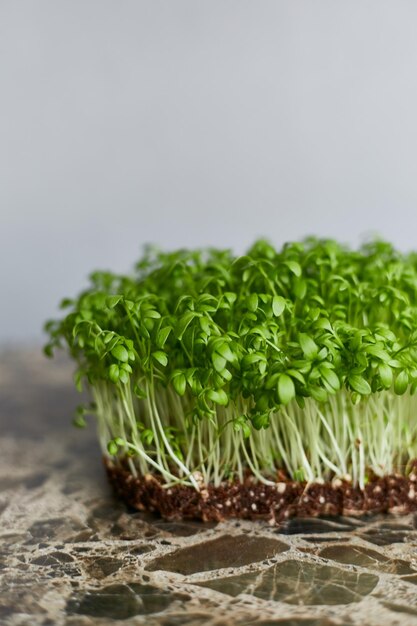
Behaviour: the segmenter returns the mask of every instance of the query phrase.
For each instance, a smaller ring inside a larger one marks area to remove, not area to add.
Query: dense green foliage
[[[64,319],[46,324],[51,339],[45,350],[49,353],[64,341],[77,363],[76,384],[86,378],[93,392],[102,445],[113,457],[129,455],[132,472],[159,471],[168,482],[178,480],[198,486],[199,480],[219,482],[228,477],[241,477],[246,466],[261,480],[268,481],[279,468],[293,476],[313,480],[334,475],[350,475],[363,486],[368,468],[380,474],[405,465],[417,452],[417,402],[413,394],[417,387],[417,254],[402,255],[386,242],[367,243],[358,251],[349,250],[333,241],[312,239],[288,244],[278,251],[265,241],[257,241],[245,256],[235,257],[228,250],[179,251],[164,254],[149,248],[131,276],[118,276],[105,271],[91,274],[91,287],[74,300],[65,300],[62,306],[71,310]],[[77,424],[82,424],[85,409],[81,409]]]

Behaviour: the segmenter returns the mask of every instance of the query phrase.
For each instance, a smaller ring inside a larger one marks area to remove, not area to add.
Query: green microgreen
[[[402,255],[386,242],[376,241],[353,251],[333,241],[310,238],[301,243],[288,243],[279,251],[263,239],[255,243],[244,256],[234,257],[230,251],[213,249],[162,253],[149,246],[130,277],[94,271],[90,287],[75,299],[65,299],[60,305],[67,310],[65,317],[45,324],[50,339],[44,350],[48,355],[65,344],[78,365],[74,381],[80,390],[84,381],[92,391],[94,406],[78,408],[75,425],[85,426],[85,413],[96,413],[102,451],[116,460],[127,457],[133,473],[158,472],[168,485],[178,481],[199,488],[199,476],[218,485],[225,478],[242,478],[247,467],[261,481],[269,483],[279,469],[296,479],[313,480],[346,475],[363,487],[370,471],[380,475],[406,466],[417,454],[417,254]]]

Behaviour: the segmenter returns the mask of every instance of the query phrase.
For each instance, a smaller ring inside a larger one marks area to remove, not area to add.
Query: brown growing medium
[[[118,495],[130,506],[135,509],[155,512],[167,519],[200,519],[204,521],[220,521],[230,518],[257,520],[267,520],[273,525],[288,518],[326,515],[331,516],[341,515],[356,516],[366,513],[388,513],[406,514],[417,510],[417,460],[412,465],[412,470],[407,476],[396,474],[383,477],[372,477],[363,490],[346,481],[336,480],[329,482],[308,484],[281,476],[275,486],[264,485],[256,481],[253,476],[247,475],[244,481],[226,482],[218,486],[210,485],[204,486],[198,491],[191,487],[179,485],[163,489],[163,483],[157,476],[149,474],[143,477],[134,477],[128,470],[105,459],[105,464],[108,476]]]

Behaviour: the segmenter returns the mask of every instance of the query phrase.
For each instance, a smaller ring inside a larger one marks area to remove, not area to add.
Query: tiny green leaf
[[[257,414],[253,416],[251,420],[253,425],[256,430],[265,429],[269,427],[270,423],[269,415],[266,413],[262,413],[264,414]]]
[[[161,351],[156,351],[152,353],[153,358],[164,367],[168,364],[168,358],[165,352]]]
[[[122,362],[127,362],[129,358],[128,352],[125,347],[120,344],[118,344],[112,349],[111,354],[118,360]]]
[[[111,456],[115,456],[116,455],[118,451],[118,447],[117,443],[113,440],[110,440],[107,445],[107,449],[109,453]]]
[[[163,348],[172,330],[172,326],[169,326],[162,328],[158,331],[156,343],[159,348]]]
[[[117,383],[119,379],[120,369],[119,371],[119,366],[115,364],[112,364],[109,368],[109,376],[110,380],[114,383]]]
[[[123,296],[121,295],[115,295],[113,296],[109,296],[107,299],[106,303],[109,308],[113,308],[122,300]]]
[[[284,262],[284,263],[288,268],[296,277],[300,277],[302,272],[301,267],[298,262],[291,260],[289,260]]]
[[[285,309],[286,305],[285,300],[283,297],[276,295],[273,297],[272,304],[272,308],[274,316],[278,317],[282,314]]]
[[[286,374],[281,374],[278,379],[278,393],[280,401],[284,405],[288,404],[291,400],[295,398],[295,388],[294,383],[290,376]]]
[[[77,415],[73,420],[73,425],[77,427],[78,428],[85,428],[87,425],[87,423],[83,415]]]
[[[314,340],[311,337],[304,333],[299,333],[299,339],[301,348],[306,359],[313,360],[317,356],[318,352],[318,347]]]
[[[391,386],[393,381],[393,373],[391,368],[388,364],[384,363],[381,363],[378,368],[379,373],[381,380],[382,385],[388,390]]]
[[[128,383],[129,379],[129,373],[124,369],[120,369],[119,374],[119,380],[124,384]]]
[[[186,387],[186,378],[184,374],[180,372],[172,378],[172,383],[177,393],[181,396],[185,395]]]
[[[398,395],[403,395],[405,392],[407,388],[409,383],[409,379],[407,371],[403,370],[397,376],[394,383],[394,392]]]
[[[223,342],[216,347],[216,352],[221,356],[227,361],[232,362],[236,359],[230,348],[227,342]]]
[[[154,432],[150,429],[144,429],[141,434],[141,439],[143,440],[146,445],[150,446],[154,440],[155,434],[154,436]]]
[[[225,369],[226,365],[226,359],[222,356],[217,353],[217,352],[213,352],[212,359],[213,365],[216,371],[220,373]]]
[[[253,313],[257,311],[258,307],[258,296],[256,293],[252,293],[248,298],[248,309]]]
[[[192,321],[195,317],[196,315],[194,311],[188,311],[182,316],[177,325],[175,329],[176,334],[178,338],[178,339],[182,339],[185,332]]]
[[[136,397],[140,399],[146,399],[147,397],[146,391],[141,388],[138,384],[135,384],[134,389],[133,387],[133,392]]]
[[[331,388],[335,391],[340,390],[340,382],[338,377],[334,370],[328,367],[322,365],[318,368],[323,377]]]
[[[207,395],[209,399],[216,403],[220,405],[225,406],[227,405],[229,400],[227,395],[225,391],[222,389],[210,389]]]
[[[365,378],[359,375],[351,375],[348,377],[348,381],[353,390],[362,395],[369,395],[372,391],[370,386],[368,382],[367,382]]]

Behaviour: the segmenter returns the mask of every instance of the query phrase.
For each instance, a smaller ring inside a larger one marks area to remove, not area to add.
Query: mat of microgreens
[[[388,243],[377,241],[352,251],[334,241],[311,238],[299,243],[291,243],[278,250],[264,240],[257,241],[244,256],[235,256],[228,250],[181,250],[164,254],[149,247],[129,277],[105,271],[91,274],[91,286],[76,299],[61,302],[70,311],[63,319],[46,323],[50,339],[45,351],[49,354],[64,343],[77,364],[76,383],[80,389],[86,380],[94,402],[78,409],[77,425],[85,424],[84,414],[95,412],[102,451],[115,462],[127,463],[135,477],[152,473],[169,486],[179,482],[199,489],[202,483],[218,485],[227,480],[242,480],[248,472],[263,483],[274,483],[279,470],[292,479],[313,482],[342,477],[363,488],[370,475],[385,475],[397,471],[405,473],[417,450],[417,254],[402,255]]]

